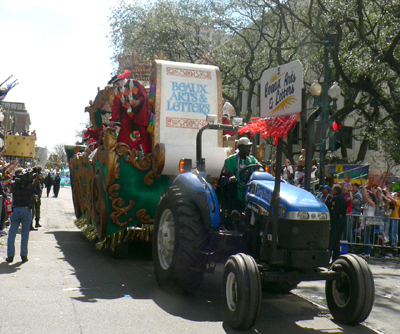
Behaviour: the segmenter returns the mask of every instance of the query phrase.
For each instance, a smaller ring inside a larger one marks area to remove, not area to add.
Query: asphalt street
[[[375,278],[376,290],[375,306],[370,316],[364,324],[353,327],[335,323],[325,306],[324,282],[303,282],[293,294],[283,295],[264,294],[259,319],[254,328],[247,331],[236,331],[223,323],[221,308],[221,268],[214,274],[207,274],[201,286],[192,295],[181,295],[161,290],[155,282],[149,244],[139,244],[133,249],[130,257],[123,260],[114,259],[108,251],[98,251],[93,243],[89,242],[75,226],[70,187],[61,189],[58,198],[42,198],[42,228],[30,233],[28,263],[22,263],[19,258],[19,234],[16,241],[16,261],[11,264],[5,263],[7,237],[0,237],[0,333],[177,333],[288,333],[293,334],[330,333],[366,334],[375,333],[399,333],[400,290],[399,261],[395,259],[369,260]]]

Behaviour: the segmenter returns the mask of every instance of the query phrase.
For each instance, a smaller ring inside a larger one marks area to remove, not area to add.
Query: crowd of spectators
[[[344,180],[341,184],[342,188],[342,193],[346,200],[347,204],[347,226],[342,237],[343,240],[347,240],[351,245],[350,249],[355,249],[354,245],[360,244],[363,252],[371,256],[374,246],[380,246],[397,247],[400,239],[398,235],[400,197],[400,193],[391,193],[385,189],[375,185],[370,186],[361,176],[359,180],[351,182],[350,175],[346,174]],[[324,190],[319,198],[323,200]]]
[[[399,231],[399,221],[400,193],[393,193],[376,185],[370,185],[361,178],[356,180],[352,180],[350,174],[344,174],[344,180],[340,183],[338,173],[335,178],[326,167],[322,172],[324,173],[324,186],[319,186],[319,181],[321,169],[316,160],[312,160],[311,175],[310,174],[311,190],[323,203],[328,204],[332,199],[331,191],[334,184],[339,184],[342,190],[342,194],[347,204],[347,227],[342,238],[352,244],[361,244],[365,253],[371,254],[373,245],[393,247],[397,247],[400,240]],[[282,166],[282,178],[287,182],[299,187],[304,187],[305,171],[305,156],[306,152],[303,148],[298,159],[293,165],[290,160],[286,158],[284,166]],[[269,168],[271,174],[275,175],[276,168],[274,162]],[[327,166],[330,161],[326,161]]]
[[[2,127],[0,127],[0,133],[4,135],[16,135],[27,136],[34,137],[36,141],[37,139],[36,129],[30,132],[26,130],[25,129],[22,133],[16,132],[14,134],[13,130],[9,130],[7,131]]]

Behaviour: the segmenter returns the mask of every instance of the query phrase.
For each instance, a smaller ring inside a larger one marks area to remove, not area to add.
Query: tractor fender
[[[220,227],[220,213],[219,204],[216,193],[214,189],[211,184],[201,179],[196,175],[190,172],[178,175],[174,181],[174,185],[179,186],[182,190],[186,190],[186,191],[192,198],[196,204],[202,216],[203,222],[206,228],[215,227]]]

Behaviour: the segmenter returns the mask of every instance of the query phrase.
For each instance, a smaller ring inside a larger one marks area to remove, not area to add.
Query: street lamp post
[[[335,81],[331,87],[328,91],[328,94],[331,99],[332,99],[333,103],[333,110],[337,110],[337,101],[339,98],[341,94],[341,90],[336,81]]]
[[[321,115],[321,134],[320,157],[320,185],[324,185],[324,172],[325,168],[326,146],[326,139],[327,125],[329,117],[329,114],[327,106],[328,104],[328,94],[333,102],[332,110],[337,110],[337,101],[341,93],[341,89],[335,81],[329,90],[322,88],[320,84],[316,81],[314,81],[310,88],[311,95],[317,98],[323,93],[323,99],[321,107],[322,108]],[[324,103],[324,98],[327,100]]]
[[[321,124],[321,135],[320,158],[320,185],[324,185],[324,178],[326,150],[326,141],[327,137],[326,135],[328,123],[329,116],[328,111],[328,85],[329,63],[329,52],[332,47],[336,44],[337,40],[337,34],[328,34],[325,36],[324,49],[324,80],[322,90],[322,101]]]

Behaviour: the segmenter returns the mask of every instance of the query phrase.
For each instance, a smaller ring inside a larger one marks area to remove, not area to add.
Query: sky
[[[108,17],[111,13],[110,5],[115,7],[117,0],[71,0],[67,1],[43,0],[0,0],[0,31],[2,32],[0,42],[0,84],[11,75],[14,75],[7,83],[17,79],[19,83],[6,95],[5,102],[23,102],[30,115],[31,122],[30,131],[36,130],[38,139],[36,146],[45,147],[51,152],[56,144],[74,144],[77,140],[75,131],[83,129],[89,118],[84,109],[96,95],[98,87],[104,88],[110,78],[113,70],[112,51],[106,36],[109,29]]]

